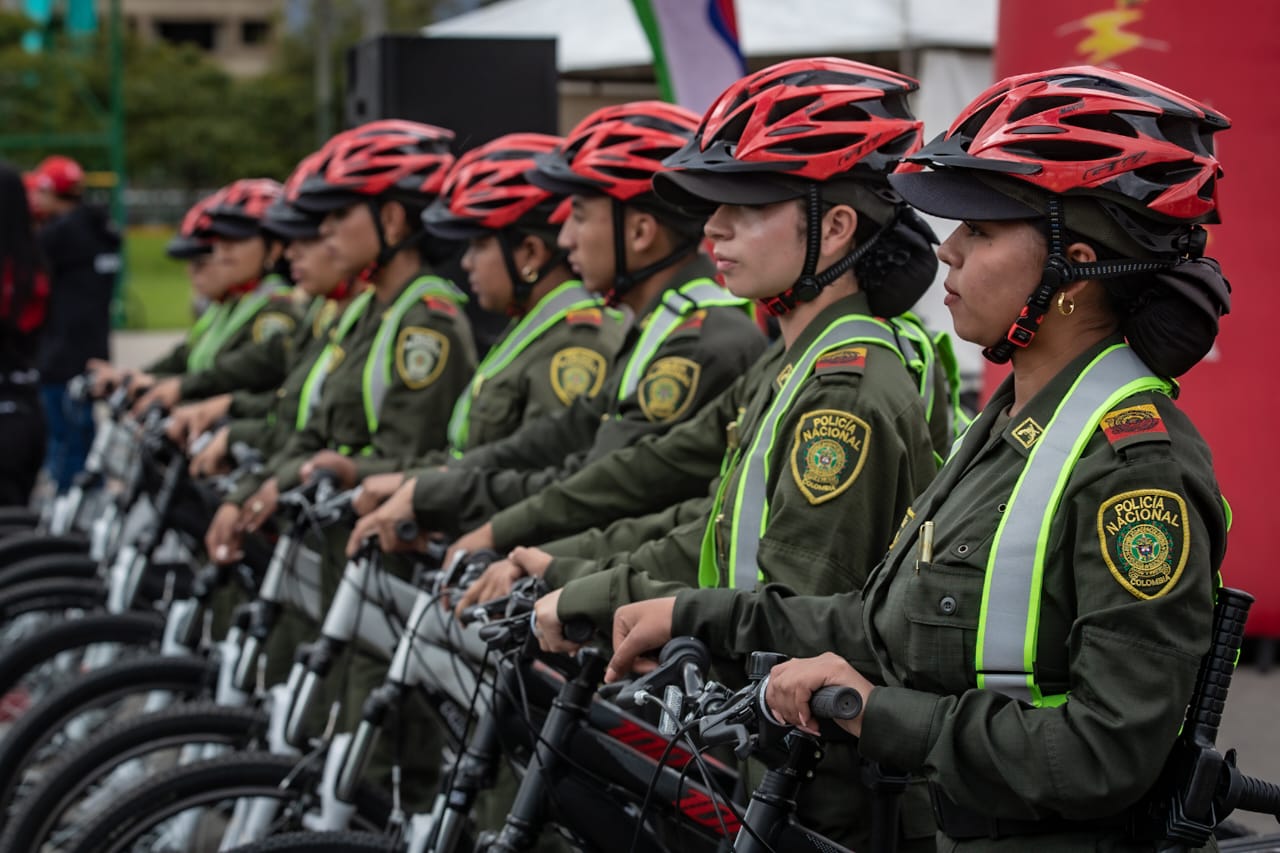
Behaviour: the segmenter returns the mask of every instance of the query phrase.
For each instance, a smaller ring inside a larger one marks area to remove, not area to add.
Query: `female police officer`
[[[962,222],[938,253],[950,267],[946,299],[961,337],[985,344],[992,361],[1012,360],[1013,371],[907,516],[887,556],[861,592],[821,599],[793,597],[777,586],[755,595],[704,589],[624,608],[615,617],[612,678],[627,670],[637,654],[675,632],[699,635],[729,653],[769,648],[803,657],[774,669],[765,699],[781,721],[811,727],[807,698],[822,684],[852,685],[866,699],[865,712],[849,724],[867,758],[925,775],[931,785],[942,850],[1153,850],[1153,843],[1130,839],[1124,812],[1153,785],[1182,721],[1200,657],[1208,648],[1215,576],[1225,548],[1226,518],[1204,441],[1170,400],[1171,382],[1209,351],[1230,292],[1215,263],[1202,258],[1205,222],[1217,221],[1212,134],[1229,126],[1225,118],[1181,95],[1133,75],[1085,67],[1015,77],[994,85],[965,110],[947,133],[908,159],[930,170],[897,175],[893,184],[911,204]]]

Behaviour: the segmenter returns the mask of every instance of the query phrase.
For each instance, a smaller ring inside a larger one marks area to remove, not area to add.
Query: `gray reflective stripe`
[[[250,293],[241,297],[230,310],[221,312],[191,350],[188,359],[189,372],[206,371],[213,366],[215,359],[230,338],[237,332],[268,303],[273,295],[285,289],[283,281],[278,275],[269,275],[261,280],[257,287]]]
[[[1154,376],[1128,346],[1121,344],[1105,350],[1082,372],[1061,402],[1031,451],[998,527],[986,569],[975,659],[978,685],[1035,705],[1046,703],[1034,678],[1041,584],[1049,529],[1075,463],[1106,412],[1128,396],[1143,390],[1168,390],[1168,384]]]
[[[331,370],[334,354],[352,327],[364,313],[374,295],[373,290],[369,289],[355,297],[344,312],[336,327],[330,334],[330,340],[312,366],[300,392],[300,403],[295,422],[295,430],[301,432],[319,408],[325,382]]]
[[[465,300],[465,296],[451,283],[436,276],[424,276],[417,279],[407,287],[384,314],[364,368],[364,388],[363,401],[368,429],[371,436],[376,432],[382,403],[391,384],[391,369],[392,349],[403,317],[416,302],[428,295],[435,295],[454,303]]]
[[[719,306],[749,307],[748,301],[734,296],[710,279],[697,279],[663,295],[660,307],[653,311],[640,337],[627,362],[619,388],[617,400],[621,402],[634,394],[649,363],[664,341],[689,313],[706,307]]]
[[[846,316],[836,321],[825,330],[792,365],[792,370],[759,424],[738,474],[739,487],[735,503],[728,559],[733,587],[739,589],[754,589],[759,576],[757,554],[769,512],[767,488],[770,452],[776,442],[776,431],[821,354],[836,347],[864,343],[883,346],[898,354],[897,338],[886,324],[866,317]],[[708,524],[715,526],[718,507]]]
[[[465,450],[469,431],[469,417],[472,403],[485,382],[502,371],[532,343],[548,330],[554,327],[571,311],[601,307],[601,300],[587,291],[579,281],[568,281],[546,295],[532,311],[522,318],[512,331],[490,350],[477,368],[471,382],[455,404],[450,419],[447,431],[450,447],[455,450]]]

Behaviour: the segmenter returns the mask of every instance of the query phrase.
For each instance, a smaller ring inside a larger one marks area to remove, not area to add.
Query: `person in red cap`
[[[48,424],[48,443],[44,467],[60,492],[66,490],[83,464],[94,434],[92,403],[68,398],[67,382],[81,372],[89,359],[107,359],[109,354],[110,308],[119,268],[120,237],[102,208],[81,202],[85,172],[75,160],[56,154],[45,159],[30,174],[29,193],[34,211],[43,222],[37,236],[49,273],[51,290],[47,320],[42,330],[36,362],[41,376],[41,395]]]

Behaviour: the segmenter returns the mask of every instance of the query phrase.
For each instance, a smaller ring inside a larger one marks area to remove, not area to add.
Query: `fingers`
[[[346,546],[346,555],[353,558],[360,549],[362,543],[376,526],[376,520],[373,516],[369,515],[359,519],[353,529]]]

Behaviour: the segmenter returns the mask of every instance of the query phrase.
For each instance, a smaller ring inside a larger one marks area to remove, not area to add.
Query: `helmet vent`
[[[1055,97],[1043,97],[1029,98],[1016,106],[1008,118],[1008,122],[1015,122],[1030,116],[1050,111],[1068,105],[1078,103],[1079,99],[1072,96],[1057,96]]]
[[[1061,116],[1059,121],[1063,124],[1104,133],[1124,136],[1137,139],[1138,134],[1135,128],[1128,122],[1117,114],[1112,113],[1098,114],[1086,114],[1079,113]]]
[[[1070,162],[1082,162],[1096,160],[1103,160],[1119,157],[1122,153],[1120,149],[1106,145],[1075,141],[1051,139],[1028,140],[1015,148],[1010,146],[1004,150],[1043,160]]]

